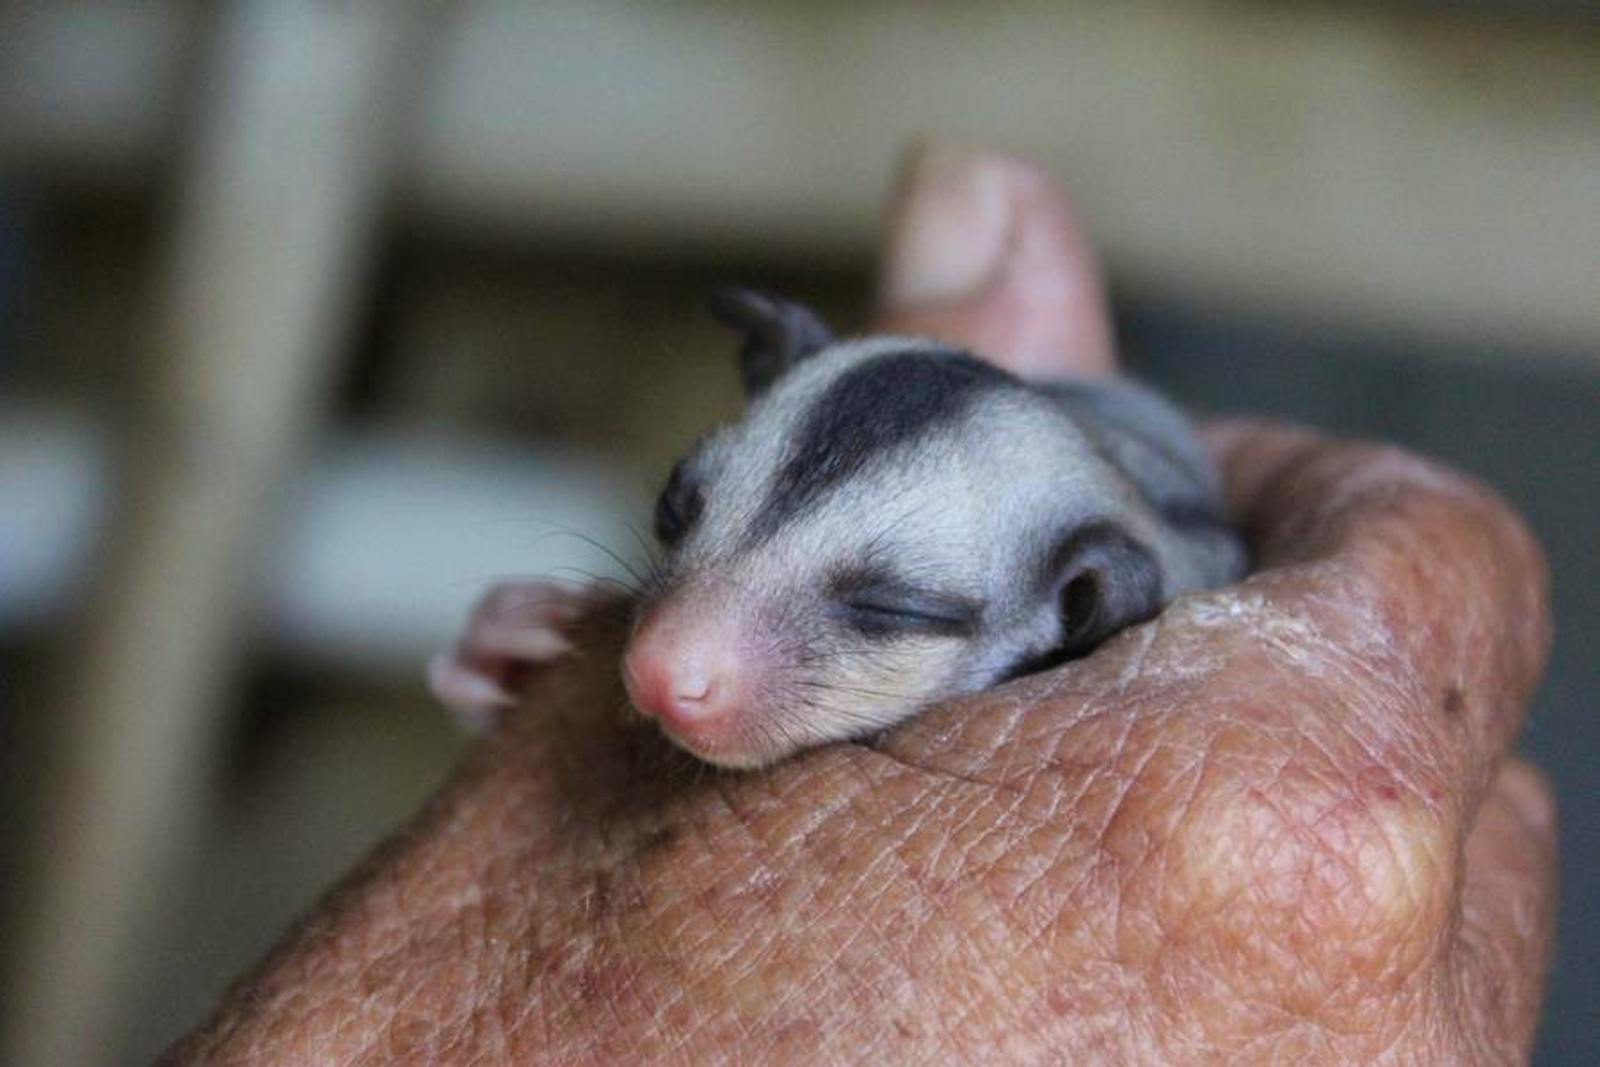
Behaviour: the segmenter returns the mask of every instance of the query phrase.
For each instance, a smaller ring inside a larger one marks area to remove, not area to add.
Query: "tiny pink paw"
[[[470,613],[466,629],[453,651],[435,656],[426,667],[430,689],[468,729],[479,732],[487,728],[501,711],[516,704],[519,684],[534,670],[573,651],[567,630],[595,603],[595,590],[551,581],[530,580],[499,583],[483,595]]]

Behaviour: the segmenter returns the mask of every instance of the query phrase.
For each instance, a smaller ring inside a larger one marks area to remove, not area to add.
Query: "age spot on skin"
[[[1462,689],[1458,686],[1451,685],[1446,691],[1443,697],[1441,705],[1443,712],[1450,717],[1457,717],[1462,713],[1465,707],[1465,698]]]
[[[636,876],[625,868],[596,870],[582,902],[589,921],[596,924],[616,914],[624,915],[641,910],[645,905],[645,898]]]
[[[612,908],[612,894],[611,875],[603,870],[596,874],[591,890],[589,903],[591,911],[597,916],[605,916]]]
[[[638,857],[642,859],[667,849],[673,845],[677,837],[677,831],[670,827],[664,826],[653,831],[644,837],[640,844],[638,851]]]

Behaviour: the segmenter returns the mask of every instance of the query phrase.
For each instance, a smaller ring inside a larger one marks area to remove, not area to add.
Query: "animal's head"
[[[739,366],[750,399],[743,419],[703,438],[675,467],[655,509],[655,529],[664,551],[663,573],[641,608],[623,665],[632,702],[679,744],[709,762],[730,766],[759,766],[820,742],[881,730],[941,697],[981,689],[1012,675],[1087,651],[1114,630],[1155,613],[1162,601],[1162,574],[1145,540],[1149,520],[1132,490],[1056,405],[1004,371],[936,342],[885,336],[838,342],[817,316],[799,305],[743,290],[720,294],[712,309],[745,335]]]

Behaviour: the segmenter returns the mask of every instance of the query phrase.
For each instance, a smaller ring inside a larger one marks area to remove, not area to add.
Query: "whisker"
[[[561,566],[550,571],[550,576],[565,575],[575,575],[582,581],[574,583],[618,591],[625,595],[631,596],[637,594],[637,586],[624,579],[615,576],[600,574],[575,566]]]
[[[557,537],[572,537],[596,549],[627,572],[636,581],[642,581],[643,576],[636,564],[598,539],[577,529],[563,526],[544,520],[535,520],[553,528],[534,542]]]
[[[627,522],[623,525],[638,545],[646,561],[653,570],[663,565],[664,559],[660,548],[653,537],[648,537],[641,532],[638,527],[631,522]]]

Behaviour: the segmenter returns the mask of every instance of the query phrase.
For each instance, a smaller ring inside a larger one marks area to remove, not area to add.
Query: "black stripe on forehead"
[[[830,489],[862,474],[891,454],[962,415],[979,395],[1016,384],[1016,379],[1000,369],[960,353],[933,349],[890,353],[866,361],[840,375],[812,400],[749,534],[752,543],[770,537],[783,523],[810,507]]]

